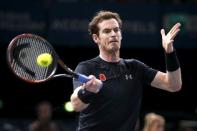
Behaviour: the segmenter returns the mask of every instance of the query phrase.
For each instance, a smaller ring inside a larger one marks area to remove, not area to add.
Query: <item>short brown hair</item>
[[[107,20],[112,18],[116,19],[118,23],[120,28],[122,27],[122,21],[118,13],[113,12],[109,11],[102,10],[102,11],[97,12],[95,16],[93,18],[89,24],[88,30],[90,34],[98,34],[99,30],[98,25],[98,23],[102,22],[103,20]]]

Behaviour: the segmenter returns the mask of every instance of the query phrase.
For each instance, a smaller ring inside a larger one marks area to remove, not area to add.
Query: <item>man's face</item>
[[[94,41],[98,44],[102,52],[103,51],[110,53],[113,53],[119,51],[121,45],[121,41],[122,37],[120,28],[118,22],[114,19],[113,18],[108,20],[103,20],[102,22],[98,24],[99,31],[98,34],[94,34],[93,37]]]

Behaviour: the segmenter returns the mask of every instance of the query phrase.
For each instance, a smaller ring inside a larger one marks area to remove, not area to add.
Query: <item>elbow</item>
[[[182,82],[175,84],[173,84],[169,86],[170,92],[177,92],[181,90],[182,88]]]
[[[181,90],[181,86],[173,86],[172,88],[171,86],[170,92],[177,92]]]

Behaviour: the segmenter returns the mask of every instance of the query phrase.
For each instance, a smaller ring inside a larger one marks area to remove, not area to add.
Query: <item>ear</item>
[[[99,38],[97,34],[93,34],[92,37],[93,41],[98,44]]]

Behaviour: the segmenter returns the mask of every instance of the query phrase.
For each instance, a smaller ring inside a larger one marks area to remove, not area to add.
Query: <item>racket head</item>
[[[21,34],[12,39],[7,49],[7,61],[9,66],[15,75],[16,75],[23,80],[32,83],[38,83],[43,82],[49,80],[53,76],[56,71],[57,67],[58,57],[55,51],[48,41],[47,41],[43,38],[37,35],[33,34]],[[47,53],[51,54],[52,58],[53,59],[51,64],[50,65],[46,67],[42,67],[37,64],[37,58],[40,54],[44,54],[42,53]]]

